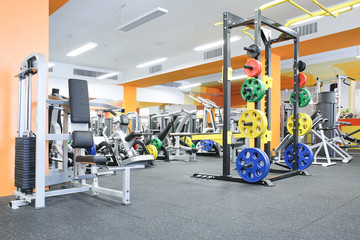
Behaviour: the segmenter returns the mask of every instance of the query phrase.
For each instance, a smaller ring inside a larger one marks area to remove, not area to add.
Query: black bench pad
[[[85,156],[81,155],[76,157],[76,162],[83,162],[99,164],[105,164],[107,162],[107,158],[104,156],[99,156],[87,155]]]
[[[127,141],[127,142],[136,137],[140,137],[142,136],[141,132],[137,131],[135,131],[130,133],[125,137],[125,141]]]

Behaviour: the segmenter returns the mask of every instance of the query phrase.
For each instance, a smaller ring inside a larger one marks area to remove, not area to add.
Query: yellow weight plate
[[[156,147],[153,145],[147,145],[147,149],[149,153],[149,154],[153,155],[154,159],[155,160],[156,160],[158,155],[158,151]]]
[[[241,134],[245,136],[247,138],[256,138],[261,136],[266,132],[268,123],[266,116],[262,111],[258,110],[248,110],[244,112],[243,112],[240,117],[238,123],[239,130]]]
[[[308,114],[304,113],[299,113],[298,118],[299,116],[298,125],[298,135],[300,136],[308,134],[311,131],[312,127],[312,120],[310,116]],[[293,135],[293,120],[294,116],[292,114],[289,119],[287,121],[287,129],[289,132],[289,133]]]
[[[193,143],[192,142],[191,138],[187,136],[186,137],[182,137],[181,140],[181,141],[186,143],[189,147],[191,147]]]

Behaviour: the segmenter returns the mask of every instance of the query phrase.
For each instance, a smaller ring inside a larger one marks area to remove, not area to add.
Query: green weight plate
[[[162,143],[160,139],[152,139],[150,143],[150,145],[154,145],[155,146],[157,150],[161,150],[160,149],[162,145]]]
[[[254,78],[248,78],[243,84],[241,88],[241,95],[244,100],[248,102],[257,102],[261,100],[264,97],[265,93],[265,84],[261,80]]]
[[[305,89],[301,88],[300,90],[299,88],[299,107],[305,107],[310,103],[311,99],[311,95],[309,91]],[[294,92],[293,92],[290,97],[291,104],[294,104]]]

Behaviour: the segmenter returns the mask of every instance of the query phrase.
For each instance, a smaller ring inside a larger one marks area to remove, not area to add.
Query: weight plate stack
[[[36,156],[36,137],[17,137],[15,140],[15,186],[21,189],[21,191],[27,194],[31,194],[35,185],[35,168],[36,160],[35,162]]]
[[[154,145],[155,146],[157,150],[161,150],[160,149],[162,145],[162,143],[160,139],[155,138],[151,140],[150,145]]]

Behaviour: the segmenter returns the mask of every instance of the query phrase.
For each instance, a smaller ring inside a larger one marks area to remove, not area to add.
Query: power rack
[[[198,178],[221,180],[237,182],[250,183],[238,177],[234,177],[230,175],[230,145],[227,144],[230,133],[230,117],[231,95],[231,47],[230,42],[231,34],[231,30],[238,27],[248,27],[254,29],[254,42],[260,47],[262,41],[265,47],[265,75],[271,78],[271,52],[272,44],[292,40],[294,45],[294,62],[293,66],[294,86],[294,97],[293,112],[294,116],[298,116],[299,110],[299,71],[298,67],[299,47],[299,34],[295,31],[261,15],[261,9],[256,9],[254,17],[248,18],[241,18],[229,12],[223,12],[223,37],[224,41],[223,64],[223,89],[224,115],[222,139],[223,139],[223,168],[222,175],[215,175],[196,173],[192,176]],[[286,169],[282,170],[278,168],[269,170],[280,174],[267,177],[255,183],[270,186],[274,186],[273,182],[282,179],[297,175],[311,175],[303,170],[299,170],[298,147],[293,147],[293,160],[292,169],[285,165],[280,163],[272,162]],[[266,90],[265,101],[265,113],[268,120],[268,124],[267,129],[270,130],[271,122],[271,86]],[[298,146],[298,117],[293,117],[293,146]],[[268,34],[263,31],[262,26],[265,26],[275,30],[280,33],[278,37],[273,38]],[[265,153],[271,161],[272,157],[271,155],[270,142],[267,142],[264,146]],[[254,143],[255,147],[260,148],[261,143],[259,138],[255,138]],[[255,109],[260,110],[261,106],[259,101],[255,103]],[[261,61],[261,52],[255,59]],[[256,78],[261,80],[261,74]]]

